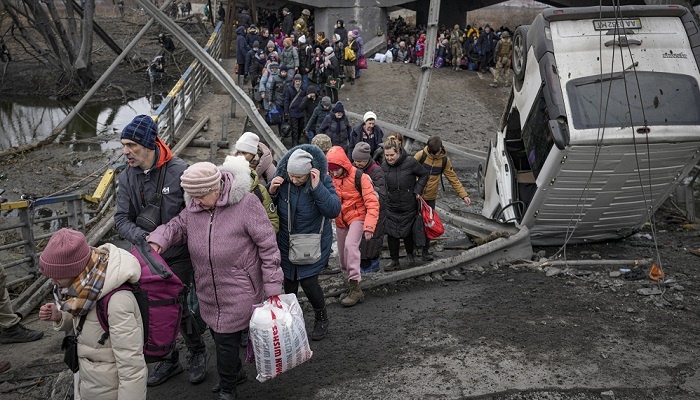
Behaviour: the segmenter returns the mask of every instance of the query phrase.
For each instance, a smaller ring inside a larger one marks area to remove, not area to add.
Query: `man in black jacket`
[[[287,37],[288,37],[292,34],[294,26],[294,21],[293,16],[290,12],[288,8],[284,7],[282,12],[284,17],[281,26],[281,30],[283,34]]]
[[[490,71],[489,70],[490,65],[493,59],[493,53],[495,45],[496,37],[489,24],[485,25],[483,33],[479,36],[478,41],[478,45],[481,53],[480,64],[480,72]]]

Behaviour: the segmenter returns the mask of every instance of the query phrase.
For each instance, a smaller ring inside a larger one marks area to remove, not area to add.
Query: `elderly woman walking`
[[[246,329],[252,315],[253,305],[262,302],[266,296],[280,295],[282,287],[282,272],[280,268],[280,255],[275,239],[275,234],[264,208],[256,196],[249,193],[251,178],[247,161],[240,157],[240,163],[227,163],[218,169],[213,163],[201,162],[190,166],[181,176],[181,185],[186,194],[186,208],[176,217],[150,234],[148,240],[157,251],[163,251],[171,246],[187,244],[191,255],[195,274],[195,282],[202,318],[210,328],[216,346],[217,366],[220,382],[212,390],[220,390],[220,400],[236,399],[237,376],[242,366],[239,356],[239,349],[242,331]]]
[[[322,289],[318,281],[318,275],[327,263],[331,253],[332,237],[331,220],[339,214],[341,205],[330,176],[327,173],[327,160],[321,149],[313,145],[300,145],[290,150],[279,162],[276,173],[268,188],[277,206],[280,224],[277,240],[282,259],[282,268],[284,272],[284,292],[296,294],[300,285],[315,310],[315,322],[311,340],[322,340],[327,335],[329,323]],[[290,257],[290,234],[320,234],[321,238],[320,243],[320,257],[315,261],[297,265]]]
[[[341,269],[348,278],[349,289],[341,299],[341,305],[348,307],[353,306],[364,300],[364,295],[360,287],[361,275],[361,257],[360,246],[362,238],[371,240],[376,229],[379,216],[379,200],[369,175],[362,173],[360,169],[353,166],[342,148],[338,146],[334,146],[327,152],[328,168],[341,203],[341,212],[335,219],[339,257]]]
[[[91,248],[82,232],[63,228],[52,236],[40,258],[39,263],[42,274],[52,279],[57,303],[48,303],[41,307],[38,317],[44,321],[53,321],[55,330],[71,331],[81,329],[77,336],[77,350],[80,372],[79,393],[83,399],[146,400],[148,371],[143,354],[144,341],[141,314],[134,294],[128,290],[117,291],[110,297],[108,307],[109,338],[103,344],[99,343],[105,333],[98,319],[96,308],[98,301],[124,283],[137,283],[141,275],[141,267],[137,259],[128,252],[111,244],[105,244],[97,248]]]
[[[385,179],[387,192],[387,217],[384,228],[388,236],[388,244],[392,261],[384,267],[385,272],[400,269],[399,256],[400,241],[403,237],[409,267],[415,265],[414,251],[415,245],[412,228],[418,212],[418,205],[417,201],[420,197],[429,178],[429,174],[418,162],[415,158],[409,156],[398,140],[391,135],[384,143],[384,160],[382,167]]]

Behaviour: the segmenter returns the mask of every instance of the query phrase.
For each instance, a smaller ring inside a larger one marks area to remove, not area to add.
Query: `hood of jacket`
[[[301,149],[311,154],[313,158],[312,163],[312,167],[318,169],[320,172],[321,177],[325,176],[328,172],[326,156],[320,148],[316,146],[308,144],[302,144],[304,145],[299,145],[289,150],[283,157],[278,164],[275,176],[280,176],[287,180],[289,179],[287,169],[288,159],[295,150]],[[306,183],[310,186],[310,180]]]
[[[127,282],[132,283],[137,283],[141,276],[141,266],[137,259],[127,251],[119,248],[112,244],[107,243],[97,248],[109,253],[108,264],[103,288],[99,298],[103,297],[118,287]]]
[[[436,160],[440,160],[445,157],[446,157],[446,151],[443,145],[443,148],[442,146],[440,152],[436,155],[430,153],[427,145],[423,147],[423,152],[428,156],[426,157],[431,157],[431,158]]]
[[[336,164],[342,167],[345,171],[347,176],[349,174],[354,174],[355,167],[351,163],[342,147],[338,146],[333,146],[326,154],[327,159],[329,164],[330,163]],[[332,176],[333,179],[342,179],[340,178],[336,178]]]
[[[216,203],[216,207],[231,205],[239,202],[245,194],[249,193],[252,179],[248,162],[244,157],[236,157],[228,156],[223,165],[219,167],[223,184],[223,188],[219,197]],[[193,212],[206,211],[199,205],[195,204],[191,197],[185,191],[184,196],[188,211]]]
[[[262,170],[266,170],[269,166],[273,164],[273,157],[269,148],[263,143],[259,143],[258,146],[261,151],[262,151],[262,155],[259,159],[258,167]]]
[[[236,30],[237,35],[245,35],[245,28],[243,26],[239,26]]]

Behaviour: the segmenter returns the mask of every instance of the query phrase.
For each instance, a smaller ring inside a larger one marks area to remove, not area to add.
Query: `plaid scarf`
[[[87,314],[96,304],[102,291],[104,284],[109,255],[106,251],[94,248],[91,256],[85,268],[68,288],[55,289],[54,295],[62,311],[69,312],[75,317],[81,316]]]

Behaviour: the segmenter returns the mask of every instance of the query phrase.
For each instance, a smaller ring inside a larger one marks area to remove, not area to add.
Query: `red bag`
[[[357,63],[357,68],[361,70],[366,69],[367,69],[367,60],[363,55],[359,57]]]
[[[421,213],[424,224],[424,228],[427,239],[434,239],[440,237],[444,232],[444,226],[435,210],[433,210],[421,197]]]

